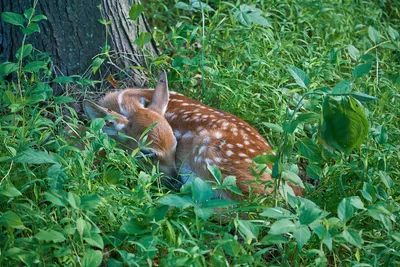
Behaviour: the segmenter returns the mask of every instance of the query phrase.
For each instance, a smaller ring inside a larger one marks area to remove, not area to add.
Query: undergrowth
[[[160,56],[149,58],[146,71],[155,75],[161,67],[170,69],[169,76],[170,88],[242,118],[258,129],[270,142],[277,156],[255,158],[259,165],[273,163],[272,177],[305,185],[305,197],[252,196],[228,208],[211,199],[214,194],[211,186],[199,179],[179,192],[166,187],[156,165],[147,170],[138,158],[118,148],[115,142],[102,132],[104,120],[93,121],[79,140],[81,147],[75,146],[71,132],[79,133],[78,126],[83,124],[75,110],[68,105],[76,100],[66,96],[53,96],[53,84],[72,84],[85,93],[95,81],[74,77],[54,77],[51,71],[52,59],[46,54],[37,52],[24,39],[14,61],[0,63],[0,266],[98,266],[103,262],[111,266],[229,266],[234,265],[257,266],[395,266],[400,264],[399,195],[400,107],[398,103],[400,82],[399,4],[393,1],[286,1],[186,2],[153,0],[144,5],[144,11],[153,27],[153,37],[162,52]],[[2,19],[22,29],[26,35],[37,34],[37,23],[46,18],[31,9],[21,14],[3,12]],[[107,62],[106,57],[94,60],[94,71]],[[135,5],[133,15],[142,12],[141,7]],[[219,180],[218,170],[213,170]]]

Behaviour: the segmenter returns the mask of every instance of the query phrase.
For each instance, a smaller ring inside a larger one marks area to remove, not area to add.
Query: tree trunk
[[[135,22],[127,20],[131,4],[137,3],[141,0],[65,0],[61,1],[47,0],[39,0],[36,10],[37,14],[44,14],[49,20],[39,22],[41,32],[28,35],[26,43],[32,44],[36,49],[52,54],[57,76],[66,75],[90,75],[89,68],[95,56],[101,53],[102,49],[106,44],[106,33],[105,26],[97,21],[103,17],[107,21],[111,21],[111,25],[108,25],[108,42],[111,47],[110,60],[114,68],[110,71],[123,70],[130,66],[138,66],[145,67],[144,52],[132,43],[141,33],[151,31],[143,14]],[[0,24],[0,62],[8,61],[16,62],[15,56],[17,49],[21,46],[22,38],[21,28],[4,23],[1,19]],[[32,1],[24,0],[0,0],[0,13],[8,11],[22,14],[24,10],[32,7]],[[143,86],[147,80],[143,72],[134,68],[130,68],[126,71],[131,79],[130,85]],[[155,56],[158,52],[154,41],[146,44],[146,50]],[[97,6],[102,5],[101,12]]]

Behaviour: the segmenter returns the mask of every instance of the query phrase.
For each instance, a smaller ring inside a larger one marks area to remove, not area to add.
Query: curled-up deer
[[[92,119],[115,114],[116,119],[110,119],[111,125],[103,129],[109,136],[129,147],[133,148],[137,147],[131,140],[118,136],[119,132],[137,139],[146,128],[155,123],[158,124],[147,134],[152,142],[151,146],[160,164],[160,169],[167,174],[176,177],[176,170],[179,170],[179,178],[184,182],[190,181],[193,175],[206,180],[214,180],[207,166],[212,165],[218,168],[224,177],[231,175],[236,176],[237,186],[245,196],[249,193],[249,185],[258,193],[269,193],[274,189],[262,187],[254,183],[247,183],[255,179],[248,167],[255,166],[252,159],[258,155],[267,153],[272,149],[267,141],[249,124],[233,115],[218,110],[175,92],[169,92],[166,73],[162,72],[159,80],[155,89],[128,89],[107,94],[98,105],[89,101],[84,101],[84,108],[88,116]],[[265,181],[272,179],[269,173],[264,172],[260,178]],[[232,198],[231,192],[222,192],[222,198]],[[301,188],[293,187],[296,194],[301,194]]]

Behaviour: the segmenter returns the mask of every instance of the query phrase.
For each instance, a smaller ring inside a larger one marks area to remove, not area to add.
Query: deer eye
[[[149,105],[150,103],[151,102],[146,99],[147,98],[141,97],[139,101],[140,101],[141,105],[145,108],[147,108]]]

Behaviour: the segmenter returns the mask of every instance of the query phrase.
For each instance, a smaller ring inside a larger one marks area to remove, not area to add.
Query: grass
[[[200,181],[186,191],[188,196],[165,187],[155,165],[151,171],[145,170],[140,162],[120,148],[101,131],[104,121],[93,121],[81,140],[83,148],[75,147],[64,132],[65,124],[75,128],[82,123],[74,109],[65,104],[75,100],[64,96],[53,96],[49,83],[53,78],[44,63],[26,67],[28,63],[44,61],[42,55],[32,53],[13,65],[0,64],[0,73],[4,74],[7,66],[18,82],[0,81],[0,189],[0,265],[55,266],[98,266],[103,260],[110,266],[202,266],[206,265],[291,266],[396,266],[400,263],[399,186],[400,107],[398,103],[400,84],[399,4],[394,1],[241,1],[237,3],[209,1],[210,11],[176,9],[174,1],[153,0],[145,4],[145,14],[154,28],[152,33],[163,55],[149,59],[148,72],[156,74],[161,67],[170,69],[169,80],[171,89],[238,116],[255,126],[271,143],[279,159],[274,163],[277,178],[296,182],[299,176],[304,179],[306,190],[304,198],[275,199],[271,196],[253,196],[233,207],[215,206],[224,209],[222,215],[207,207],[212,200],[198,196],[210,194],[210,186]],[[345,109],[356,127],[345,136],[340,130],[346,126],[343,121],[335,121],[336,114],[322,106],[342,107],[331,92],[339,92],[346,105],[357,98],[362,108]],[[261,17],[250,17],[254,24],[250,26],[240,23],[240,18],[250,13],[239,14],[241,3],[262,9]],[[368,137],[347,154],[338,144],[358,142],[364,113],[369,125]],[[66,77],[58,82],[77,84]],[[78,85],[87,91],[90,87],[81,81]],[[329,131],[322,127],[323,123],[334,127]]]

